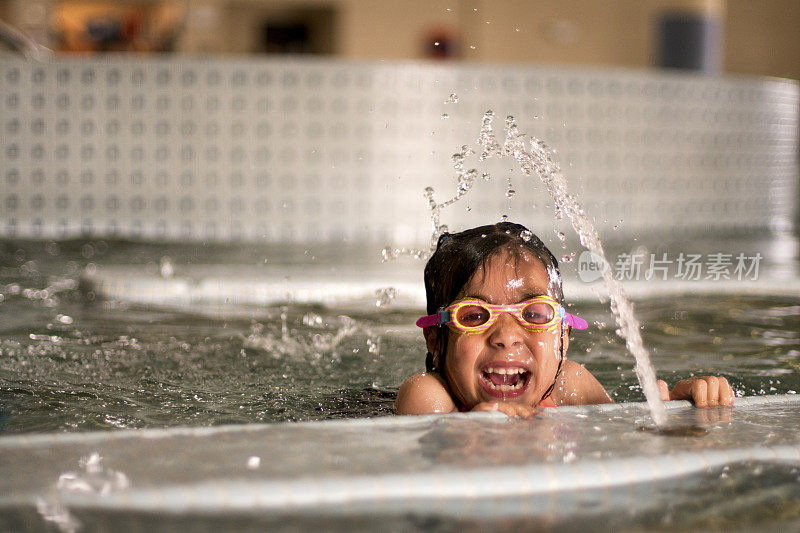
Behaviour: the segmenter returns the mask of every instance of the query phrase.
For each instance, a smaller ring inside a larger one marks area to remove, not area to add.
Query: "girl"
[[[424,274],[429,315],[418,320],[427,344],[426,372],[412,375],[399,389],[395,407],[399,414],[444,413],[458,411],[499,410],[511,416],[531,417],[536,407],[612,402],[602,385],[581,365],[566,359],[571,329],[587,329],[585,321],[565,311],[561,277],[555,257],[537,237],[523,226],[508,221],[451,234],[445,233],[439,239],[436,250],[427,263]],[[699,407],[733,404],[734,393],[725,378],[709,376],[680,381],[670,393],[664,381],[658,381],[663,400],[690,399]]]

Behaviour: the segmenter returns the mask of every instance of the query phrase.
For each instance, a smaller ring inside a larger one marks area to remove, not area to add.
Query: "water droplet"
[[[449,114],[445,113],[441,115],[441,119],[444,120],[449,119]]]
[[[451,93],[449,97],[444,103],[447,104],[454,103],[458,103],[459,99],[458,95],[455,93]]]
[[[574,256],[574,252],[572,253],[563,255],[561,258],[561,261],[567,263],[565,262],[570,262],[573,260]]]
[[[370,354],[377,355],[380,353],[380,343],[381,339],[378,337],[373,338],[368,336],[367,341],[368,351]]]
[[[520,234],[520,238],[524,241],[529,242],[533,236],[533,233],[529,230],[525,229],[527,230],[523,230]]]
[[[376,307],[381,308],[388,306],[396,297],[397,293],[396,289],[392,287],[383,288],[376,290]]]
[[[517,192],[513,189],[508,189],[506,193],[506,197],[509,198],[509,199],[514,197],[516,193]]]
[[[285,342],[289,340],[288,315],[289,310],[288,306],[281,306],[280,310],[281,328],[281,340]]]
[[[303,322],[306,326],[319,328],[324,326],[322,317],[314,313],[308,313],[303,316]]]
[[[168,256],[164,256],[160,258],[159,272],[161,277],[165,279],[173,278],[174,273],[174,268],[171,260]]]
[[[565,232],[563,232],[556,230],[555,231],[556,235],[559,240],[564,241],[566,237],[564,233]]]

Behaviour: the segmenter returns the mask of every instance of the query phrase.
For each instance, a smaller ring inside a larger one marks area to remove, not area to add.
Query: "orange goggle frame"
[[[548,296],[539,296],[516,304],[504,305],[493,305],[477,299],[470,299],[460,300],[432,315],[428,315],[417,320],[416,325],[420,327],[426,327],[447,324],[459,332],[470,333],[481,333],[489,329],[496,321],[502,313],[508,313],[514,316],[524,328],[534,330],[551,330],[557,325],[563,322],[577,329],[585,329],[589,326],[586,321],[565,311],[564,307]]]

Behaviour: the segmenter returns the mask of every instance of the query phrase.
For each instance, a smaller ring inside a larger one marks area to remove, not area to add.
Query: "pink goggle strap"
[[[416,321],[416,325],[422,328],[426,327],[437,326],[448,322],[450,314],[449,311],[444,310],[434,314],[425,316],[420,318]]]
[[[584,330],[588,328],[588,323],[583,319],[572,314],[565,312],[563,321],[575,329]]]

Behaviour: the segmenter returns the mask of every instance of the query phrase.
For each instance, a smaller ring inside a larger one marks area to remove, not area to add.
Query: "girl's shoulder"
[[[446,413],[455,411],[457,408],[445,380],[436,372],[423,372],[412,375],[400,386],[395,403],[395,410],[400,414],[415,414]]]
[[[578,405],[608,403],[613,403],[604,388],[585,366],[574,361],[566,360],[556,381],[556,386],[552,395],[554,402],[558,405]]]

